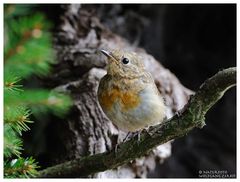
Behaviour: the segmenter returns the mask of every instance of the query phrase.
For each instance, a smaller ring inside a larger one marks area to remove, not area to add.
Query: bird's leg
[[[144,130],[140,130],[138,131],[137,132],[137,141],[140,142],[140,138],[141,132]]]
[[[140,142],[140,136],[143,130],[141,129],[139,130],[135,132],[134,131],[133,137],[137,136],[137,141]]]
[[[114,148],[114,151],[115,155],[116,155],[119,144],[117,143]]]
[[[138,143],[140,140],[140,136],[143,130],[141,130],[143,129],[139,130],[135,132],[128,132],[126,136],[123,140],[123,142],[126,142],[130,137],[130,135],[132,139],[133,138],[137,136]]]
[[[132,132],[128,132],[126,136],[123,140],[123,142],[126,142],[128,138],[129,140],[129,136],[132,135],[131,139],[132,137],[136,137],[137,135],[137,142],[140,142],[140,138],[141,134],[144,129],[141,129],[133,133]],[[116,155],[119,146],[118,142],[114,147],[114,151]],[[147,131],[146,128],[145,130]]]
[[[149,129],[150,127],[142,129],[145,130],[146,133],[150,136],[154,135],[153,134],[153,133],[149,131]]]
[[[176,113],[175,113],[177,117],[177,121],[178,125],[180,124],[179,121],[179,117],[181,116],[182,112],[180,111],[176,111]]]
[[[123,140],[123,142],[127,141],[128,137],[129,139],[130,134],[133,134],[130,132],[128,132],[126,136]]]
[[[124,142],[122,143],[126,142],[129,137],[132,133],[130,132],[128,132],[126,136],[123,140],[122,142]],[[114,148],[115,154],[117,151],[118,146],[119,148],[119,144],[117,143]]]

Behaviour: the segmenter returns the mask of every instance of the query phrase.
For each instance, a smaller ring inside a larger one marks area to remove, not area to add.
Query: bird
[[[107,74],[101,78],[98,88],[97,93],[98,101],[102,109],[105,114],[112,122],[119,129],[125,132],[137,132],[155,125],[162,123],[165,117],[165,112],[166,108],[163,97],[158,90],[153,78],[151,74],[145,69],[143,62],[143,58],[134,52],[123,50],[118,49],[110,51],[102,50],[101,49],[101,53],[106,56],[107,60]]]

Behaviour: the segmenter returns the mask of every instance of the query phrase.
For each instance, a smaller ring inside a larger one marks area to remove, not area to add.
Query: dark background
[[[83,7],[95,12],[100,19],[102,23],[112,31],[128,39],[132,44],[142,47],[156,58],[167,68],[177,76],[184,86],[195,91],[200,86],[203,81],[220,70],[236,65],[236,4],[208,5],[199,4],[191,5],[184,4],[178,5],[153,5],[149,4],[139,5],[134,4],[116,5],[107,4],[109,5],[83,5]],[[236,174],[236,89],[234,88],[225,94],[223,98],[210,110],[206,117],[206,125],[202,130],[196,129],[191,132],[186,136],[174,141],[172,147],[172,156],[163,163],[158,165],[155,170],[149,173],[149,177],[199,177],[199,170],[224,170],[229,174]],[[60,24],[60,17],[64,12],[64,7],[61,5],[42,5],[37,7],[37,9],[44,12],[54,25],[52,32]],[[41,158],[37,161],[41,162]]]
[[[236,66],[236,7],[234,4],[212,5],[204,5],[197,5],[117,5],[100,7],[102,10],[100,14],[104,23],[113,31],[125,37],[133,43],[145,49],[156,58],[167,68],[177,76],[186,87],[195,90],[200,86],[203,81],[220,70],[227,67]],[[156,170],[150,173],[149,177],[199,177],[199,170],[223,170],[228,172],[228,174],[236,174],[236,89],[231,89],[211,110],[206,117],[206,125],[202,130],[196,129],[188,134],[188,136],[175,140],[172,146],[172,156],[162,164],[157,166]]]

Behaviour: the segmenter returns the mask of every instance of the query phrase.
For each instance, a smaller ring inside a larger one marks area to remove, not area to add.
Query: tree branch
[[[206,80],[200,87],[194,96],[191,97],[187,105],[179,112],[170,119],[161,124],[149,128],[147,132],[146,131],[142,132],[139,141],[135,138],[133,138],[126,142],[120,144],[117,151],[111,150],[111,151],[98,154],[75,159],[40,171],[37,177],[41,178],[48,177],[83,177],[98,172],[100,172],[118,167],[144,155],[149,152],[155,147],[173,139],[186,135],[191,130],[196,127],[202,128],[205,124],[205,114],[223,95],[228,89],[236,85],[236,68],[234,67],[220,71],[212,77]]]

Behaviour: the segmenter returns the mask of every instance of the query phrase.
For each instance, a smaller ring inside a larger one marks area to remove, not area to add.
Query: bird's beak
[[[109,58],[112,57],[108,51],[102,50],[101,49],[101,53],[102,53],[107,57]]]
[[[109,52],[104,50],[101,50],[101,54],[102,52],[108,59],[108,61],[109,63],[114,62],[118,64],[118,62],[114,56]]]

